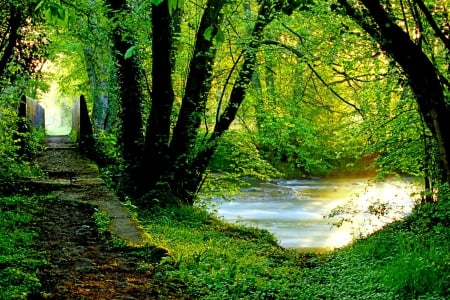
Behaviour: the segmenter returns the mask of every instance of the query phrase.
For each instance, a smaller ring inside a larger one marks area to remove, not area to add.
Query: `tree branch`
[[[333,94],[340,100],[346,104],[352,107],[360,116],[364,118],[364,114],[362,110],[354,104],[345,99],[336,92],[322,77],[309,62],[305,62],[308,67],[314,74],[324,85]],[[293,47],[279,42],[277,41],[272,41],[266,40],[268,41],[263,41],[262,44],[271,45],[275,45],[285,49],[291,52],[301,59],[304,55],[299,51]]]
[[[414,0],[418,5],[420,9],[424,14],[428,22],[436,34],[444,44],[448,51],[449,49],[450,51],[450,41],[439,28],[430,12],[429,11],[422,0]]]

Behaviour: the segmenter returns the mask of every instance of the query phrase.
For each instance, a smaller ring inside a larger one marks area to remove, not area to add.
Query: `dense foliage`
[[[194,298],[213,299],[446,299],[450,293],[449,237],[450,125],[448,62],[450,46],[447,1],[383,1],[379,0],[293,1],[276,0],[242,1],[199,0],[105,1],[11,0],[0,7],[0,193],[17,193],[17,182],[38,174],[27,161],[37,153],[41,131],[19,132],[18,124],[28,124],[17,117],[20,96],[25,95],[39,98],[46,92],[61,99],[60,106],[68,110],[72,99],[82,93],[89,101],[97,147],[95,156],[111,189],[140,207],[138,216],[156,243],[169,249],[170,254],[161,261],[139,265],[141,269],[150,268],[156,277],[185,284]],[[343,249],[323,255],[305,254],[280,248],[272,235],[265,231],[228,224],[192,205],[201,189],[215,193],[237,191],[244,177],[298,177],[376,173],[381,176],[394,173],[425,178],[427,194],[409,217]],[[1,297],[22,298],[39,288],[36,271],[43,263],[39,254],[29,251],[36,234],[29,230],[33,213],[39,213],[38,198],[14,196],[0,199],[0,265]],[[105,216],[96,214],[97,222],[106,225]]]
[[[42,17],[35,11],[36,1],[16,0],[18,1],[9,1],[0,7],[0,132],[0,193],[9,193],[16,188],[13,181],[18,178],[29,178],[37,175],[26,161],[39,150],[38,140],[42,137],[42,132],[28,128],[27,120],[18,120],[18,112],[21,95],[35,96],[37,90],[45,84],[38,81],[38,74],[45,58],[47,41],[45,33],[42,29]],[[18,130],[20,124],[28,130]]]
[[[13,137],[11,124],[17,98],[21,93],[36,94],[36,86],[58,86],[55,96],[63,99],[61,106],[68,109],[72,98],[81,93],[87,95],[98,144],[97,158],[114,190],[123,196],[131,196],[143,206],[151,206],[154,198],[166,197],[167,202],[192,204],[201,187],[211,187],[219,172],[226,172],[233,177],[234,169],[238,175],[305,177],[378,171],[380,175],[396,173],[427,177],[429,182],[438,178],[443,156],[442,139],[436,135],[443,132],[432,126],[412,84],[410,75],[377,34],[379,27],[370,20],[370,11],[361,10],[356,2],[323,2],[297,1],[289,4],[283,1],[213,3],[180,3],[172,1],[135,1],[132,6],[125,2],[81,1],[75,5],[49,0],[18,3],[28,17],[26,34],[17,35],[26,42],[16,44],[15,59],[11,56],[3,73],[2,109],[6,109],[3,135]],[[441,35],[434,41],[444,43],[444,48],[429,48],[436,25],[446,23],[440,8],[431,15],[418,3],[402,8],[392,2],[392,12],[414,39],[412,24],[420,24],[421,39],[415,42],[443,76],[445,38]],[[42,82],[28,80],[41,64],[44,53],[47,60]],[[5,7],[4,12],[4,29],[14,15]],[[275,173],[266,162],[282,173]],[[5,46],[2,53],[6,56],[9,50]],[[11,139],[10,153],[15,152]],[[17,82],[25,83],[17,89]]]
[[[40,286],[38,275],[38,270],[44,263],[43,254],[35,252],[33,248],[33,239],[37,238],[38,233],[33,228],[32,224],[34,215],[38,210],[38,197],[11,196],[6,198],[4,197],[0,198],[0,257],[0,299],[26,299],[28,295],[38,290]]]

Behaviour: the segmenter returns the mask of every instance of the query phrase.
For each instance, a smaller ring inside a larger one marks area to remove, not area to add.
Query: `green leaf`
[[[43,0],[39,2],[35,8],[35,11],[39,10],[40,7],[43,6],[44,2],[45,4],[45,0]]]
[[[221,43],[225,42],[225,35],[223,31],[223,30],[219,29],[221,28],[219,27],[216,36],[215,34],[215,39],[217,44],[221,44]]]
[[[131,58],[136,52],[136,46],[132,46],[128,49],[127,50],[124,55],[124,58],[127,59]]]
[[[151,0],[151,3],[156,6],[160,5],[163,1],[164,3],[164,0]]]
[[[58,18],[61,20],[65,20],[66,18],[66,13],[63,7],[61,6],[59,6],[57,11],[58,15]]]
[[[211,40],[213,36],[212,33],[213,35],[213,29],[214,29],[212,25],[208,27],[207,27],[203,35],[203,36],[206,40],[211,41]]]
[[[56,3],[50,3],[47,10],[47,14],[50,18],[54,18],[65,21],[64,20],[66,19],[66,12],[63,6],[60,5]],[[41,3],[37,6],[39,7],[42,6]]]
[[[178,0],[169,0],[167,4],[169,5],[169,14],[172,15],[172,14],[178,7]]]

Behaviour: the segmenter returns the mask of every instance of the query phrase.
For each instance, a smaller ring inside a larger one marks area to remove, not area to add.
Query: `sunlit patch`
[[[71,100],[62,95],[57,81],[53,81],[49,86],[48,90],[44,93],[38,93],[37,99],[40,105],[44,106],[45,112],[45,129],[47,135],[66,135],[70,133],[71,127],[71,108],[70,106]],[[46,73],[55,75],[55,74],[59,74],[60,70],[53,64],[49,61],[47,61],[43,69]]]
[[[345,246],[353,240],[353,236],[351,228],[347,230],[336,230],[332,233],[330,237],[326,242],[324,246],[327,248],[337,248]]]

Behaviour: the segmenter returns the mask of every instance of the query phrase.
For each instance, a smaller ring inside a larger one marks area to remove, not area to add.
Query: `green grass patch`
[[[138,258],[136,270],[146,274],[150,273],[157,279],[186,287],[193,299],[399,299],[450,299],[450,202],[447,197],[437,203],[420,206],[406,220],[389,225],[380,231],[347,247],[325,254],[304,253],[279,247],[273,235],[264,230],[227,223],[199,208],[188,207],[176,208],[156,208],[150,211],[139,211],[139,219],[152,237],[155,245],[136,249],[130,249],[128,255]],[[43,255],[33,250],[33,242],[38,236],[33,230],[33,216],[39,213],[39,197],[0,197],[0,299],[23,299],[39,290],[38,270],[44,262]],[[99,212],[95,217],[100,230],[108,228],[109,218]]]
[[[37,233],[33,231],[33,215],[38,209],[38,197],[25,196],[0,197],[0,299],[27,299],[27,295],[37,290],[40,286],[38,276],[38,269],[45,262],[41,254],[36,252],[32,249],[33,243],[33,239],[37,237]]]
[[[273,236],[267,231],[227,223],[200,209],[191,207],[155,209],[147,212],[141,212],[140,219],[156,243],[168,249],[170,254],[157,264],[155,276],[163,279],[178,280],[186,285],[190,294],[196,299],[399,299],[448,299],[450,295],[450,233],[448,220],[449,211],[446,207],[436,210],[436,204],[418,213],[414,213],[405,221],[390,225],[378,232],[347,247],[325,254],[301,253],[297,251],[284,249],[278,246]],[[431,216],[439,216],[439,220],[429,221]]]
[[[111,222],[111,220],[110,216],[106,213],[102,211],[96,211],[93,215],[93,217],[96,223],[98,230],[101,235],[105,235],[105,233],[109,231]]]
[[[194,298],[211,299],[267,299],[284,298],[301,293],[299,287],[293,279],[302,277],[302,269],[298,268],[297,253],[285,250],[277,246],[273,236],[266,231],[229,224],[217,219],[200,209],[187,207],[183,208],[172,208],[156,210],[141,217],[142,222],[149,232],[156,243],[171,250],[171,255],[162,260],[157,269],[157,275],[163,279],[180,280],[186,283],[190,293]]]

